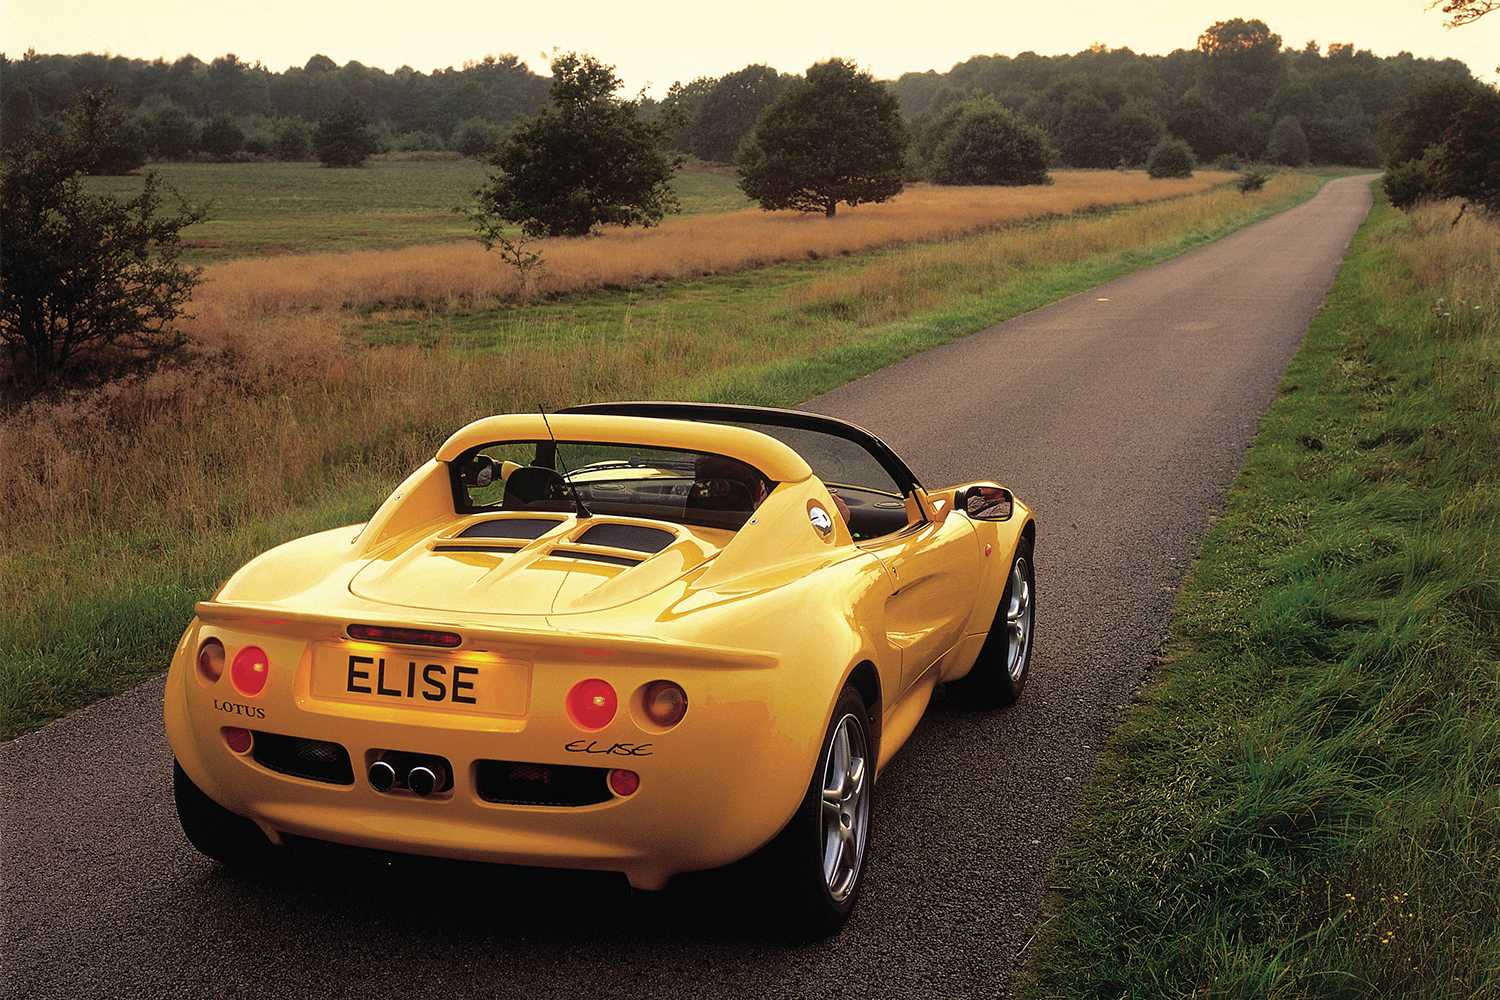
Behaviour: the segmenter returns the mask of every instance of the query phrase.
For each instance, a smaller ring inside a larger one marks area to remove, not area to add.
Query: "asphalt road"
[[[761,924],[730,877],[685,876],[659,895],[634,894],[613,877],[314,852],[276,875],[236,875],[197,855],[176,827],[158,678],[0,748],[0,997],[276,997],[1000,997],[1033,932],[1052,858],[1063,843],[1102,744],[1157,654],[1184,571],[1241,463],[1245,448],[1370,202],[1367,177],[1332,182],[1312,202],[1203,249],[926,353],[804,404],[861,423],[886,438],[930,486],[992,476],[1012,487],[1037,510],[1039,618],[1031,686],[1014,709],[974,714],[940,696],[879,785],[868,887],[853,920],[838,938],[811,945],[790,945]]]

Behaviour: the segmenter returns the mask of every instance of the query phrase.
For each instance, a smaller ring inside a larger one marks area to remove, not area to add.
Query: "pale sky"
[[[1408,51],[1419,57],[1460,58],[1476,76],[1495,83],[1500,62],[1500,11],[1462,28],[1444,29],[1441,11],[1426,9],[1426,0],[1227,0],[1223,3],[1188,0],[1075,0],[1049,3],[1032,0],[684,0],[567,0],[561,3],[465,0],[29,0],[0,0],[0,52],[17,59],[30,47],[44,53],[104,53],[171,62],[188,52],[206,62],[229,52],[278,72],[318,54],[392,71],[404,64],[426,73],[492,54],[513,53],[544,77],[553,49],[585,51],[614,66],[629,90],[661,96],[673,81],[720,76],[756,62],[794,73],[833,56],[850,58],[882,80],[931,69],[943,72],[974,54],[1072,54],[1096,42],[1153,55],[1193,47],[1202,30],[1219,20],[1260,18],[1290,46],[1348,41],[1381,57]]]

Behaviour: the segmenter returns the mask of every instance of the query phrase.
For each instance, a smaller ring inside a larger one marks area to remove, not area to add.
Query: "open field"
[[[1396,213],[1378,200],[1266,418],[1221,519],[1206,537],[1178,610],[1171,655],[1155,684],[1143,689],[1100,763],[1088,808],[1054,874],[1055,892],[1018,995],[1053,998],[1496,998],[1500,993],[1500,451],[1500,220],[1457,216],[1453,203]]]
[[[470,192],[485,181],[485,166],[471,159],[374,161],[360,169],[327,169],[316,163],[163,163],[149,167],[192,204],[211,203],[209,219],[182,232],[188,247],[184,261],[204,265],[244,257],[394,248],[459,240],[473,236],[469,224],[455,208],[470,201]],[[89,190],[127,196],[139,191],[140,177],[87,177]]]
[[[235,164],[167,163],[149,166],[191,203],[212,203],[209,220],[184,230],[185,262],[202,265],[249,257],[391,249],[474,240],[473,228],[457,208],[472,202],[471,192],[485,182],[488,168],[474,159],[376,159],[359,169],[329,169],[312,162],[264,162]],[[684,216],[739,210],[753,205],[739,190],[732,175],[722,170],[684,169],[673,179]],[[140,177],[86,177],[90,190],[128,196],[140,190]]]
[[[388,285],[347,278],[332,296],[296,280],[304,268],[269,261],[294,288],[215,280],[198,300],[201,361],[17,414],[0,426],[0,513],[7,542],[0,563],[7,613],[0,627],[0,692],[6,737],[161,669],[195,602],[252,554],[300,533],[364,519],[386,492],[458,425],[488,413],[635,395],[791,404],[915,352],[1174,254],[1308,196],[1318,183],[1312,175],[1290,174],[1247,198],[1230,189],[1101,214],[1055,218],[971,236],[820,259],[707,278],[666,280],[478,309],[439,287],[395,302],[383,301]],[[336,255],[347,265],[416,252]],[[826,226],[842,235],[852,212]],[[805,219],[787,219],[805,240]]]

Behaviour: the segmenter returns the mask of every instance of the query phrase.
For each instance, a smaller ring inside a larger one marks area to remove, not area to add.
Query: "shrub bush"
[[[1257,169],[1253,169],[1243,174],[1237,181],[1237,187],[1241,194],[1247,194],[1261,190],[1269,178],[1267,172]]]
[[[1381,181],[1382,188],[1392,206],[1399,209],[1408,209],[1432,197],[1432,182],[1429,172],[1431,153],[1424,157],[1411,159],[1388,169]]]
[[[1029,185],[1051,183],[1047,171],[1053,155],[1045,134],[1039,127],[1027,123],[991,99],[980,99],[969,103],[934,151],[932,166],[932,181],[945,185]]]
[[[1192,176],[1197,164],[1191,149],[1185,141],[1178,139],[1166,139],[1156,145],[1152,150],[1147,162],[1147,174],[1153,178],[1183,178]]]
[[[1295,116],[1287,115],[1278,120],[1271,130],[1267,150],[1267,158],[1273,162],[1293,167],[1301,167],[1309,161],[1310,147],[1300,120]]]

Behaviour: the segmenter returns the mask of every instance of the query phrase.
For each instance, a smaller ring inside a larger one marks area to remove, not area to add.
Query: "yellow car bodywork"
[[[182,773],[216,805],[253,822],[273,844],[290,835],[377,849],[493,862],[620,871],[637,887],[660,888],[673,874],[725,865],[760,849],[781,832],[807,795],[836,703],[846,686],[856,687],[868,709],[877,774],[914,730],[937,684],[968,674],[994,622],[1018,548],[1035,534],[1031,512],[1017,500],[1006,520],[979,520],[954,507],[965,486],[929,492],[919,486],[881,503],[901,524],[875,537],[855,538],[828,486],[797,451],[765,433],[724,423],[650,416],[566,412],[493,416],[462,428],[395,490],[367,523],[315,534],[278,547],[249,562],[197,609],[172,661],[165,696],[165,728]],[[738,530],[570,510],[548,512],[537,538],[499,544],[473,533],[539,520],[534,511],[459,511],[454,463],[490,443],[551,439],[709,452],[749,464],[776,485]],[[580,777],[626,769],[639,779],[630,795],[604,790],[583,803],[507,802],[476,790],[485,776],[534,764],[536,774]],[[430,794],[372,787],[370,766],[390,754],[422,754],[452,766]],[[568,706],[570,692],[585,680],[603,680],[618,694],[618,709],[602,729],[582,729]],[[246,650],[264,651],[259,693],[244,694],[230,668],[215,677],[198,663],[216,639],[227,662]],[[651,720],[644,701],[650,685],[665,679],[686,692],[687,714],[667,727]],[[671,533],[657,552],[593,543],[583,537],[603,525],[618,525],[597,538],[648,528]],[[350,775],[319,770],[318,748],[343,748]],[[458,637],[451,648],[389,640],[409,632]]]

